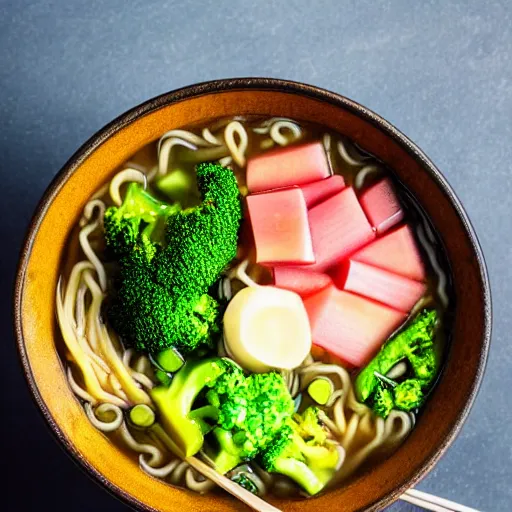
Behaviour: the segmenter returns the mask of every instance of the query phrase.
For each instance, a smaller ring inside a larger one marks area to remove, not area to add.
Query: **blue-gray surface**
[[[486,510],[512,510],[512,346],[510,340],[512,198],[512,1],[446,0],[380,0],[196,1],[0,0],[0,159],[2,182],[0,267],[2,287],[2,438],[2,464],[9,473],[8,510],[34,511],[50,509],[126,511],[125,507],[84,477],[54,444],[31,403],[16,360],[10,325],[10,291],[17,255],[27,223],[40,196],[56,172],[81,143],[115,116],[148,98],[194,82],[232,76],[272,76],[307,82],[347,95],[377,111],[415,140],[444,172],[465,205],[479,235],[490,270],[494,301],[494,338],[486,376],[476,404],[458,440],[419,488]],[[395,504],[391,510],[414,510],[408,504]]]

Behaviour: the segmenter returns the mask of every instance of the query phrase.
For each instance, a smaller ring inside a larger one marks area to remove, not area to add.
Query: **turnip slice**
[[[296,293],[271,286],[247,287],[238,292],[229,303],[223,318],[225,344],[227,351],[243,368],[253,372],[266,372],[274,368],[290,370],[300,365],[311,350],[311,333],[307,314],[302,300]]]
[[[371,224],[376,230],[379,235],[381,235],[400,222],[404,216],[404,212],[394,189],[394,186],[389,178],[385,178],[364,191],[360,197],[360,203]]]
[[[404,225],[376,240],[351,256],[352,260],[361,262],[378,267],[415,280],[421,281],[425,280],[426,276],[425,268],[412,231],[408,225]]]
[[[345,182],[342,176],[338,175],[334,175],[325,179],[301,186],[303,192],[307,207],[310,208],[327,199],[338,192],[339,192],[345,188]]]
[[[375,233],[369,223],[357,199],[353,189],[348,187],[311,209],[308,213],[314,253],[316,260],[316,264],[306,267],[310,270],[322,272],[348,256],[370,241],[375,237]]]
[[[300,188],[290,188],[271,192],[246,196],[247,204],[256,250],[256,263],[277,265],[306,264],[315,262],[305,200]]]
[[[406,317],[404,313],[367,299],[345,291],[339,290],[331,286],[303,301],[308,314],[312,334],[313,344],[322,348],[352,366],[359,367],[364,366],[375,354],[390,335],[405,321]]]
[[[252,193],[296,185],[302,185],[326,178],[331,174],[326,154],[323,145],[318,142],[295,146],[265,153],[256,157],[250,158],[247,163],[247,175],[246,179],[248,190]]]
[[[311,271],[296,267],[275,267],[273,270],[274,283],[276,287],[289,290],[298,294],[303,298],[311,295],[329,286],[332,282],[331,278],[326,274]]]
[[[336,286],[340,289],[370,298],[404,312],[408,313],[424,294],[426,290],[425,284],[367,264],[351,260],[347,260],[333,272],[333,280]]]

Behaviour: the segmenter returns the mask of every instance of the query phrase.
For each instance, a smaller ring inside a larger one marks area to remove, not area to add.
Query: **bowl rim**
[[[52,416],[41,395],[32,373],[24,343],[21,306],[27,265],[30,258],[33,243],[45,214],[62,187],[82,162],[106,140],[132,122],[154,111],[174,103],[199,96],[236,90],[273,90],[307,97],[329,103],[353,113],[383,132],[408,153],[430,176],[454,208],[461,222],[477,263],[482,287],[483,322],[482,341],[476,374],[464,406],[459,412],[453,427],[436,450],[417,470],[414,474],[401,485],[371,504],[367,510],[379,510],[397,500],[402,493],[425,477],[444,454],[458,435],[469,414],[480,388],[487,362],[490,347],[492,324],[492,305],[490,284],[484,256],[474,229],[459,199],[441,172],[419,147],[393,125],[366,107],[344,96],[319,87],[283,79],[256,77],[246,77],[206,81],[183,87],[154,97],[130,109],[116,118],[92,135],[68,160],[48,185],[32,216],[20,253],[13,292],[14,313],[13,320],[18,354],[31,395],[52,433],[66,453],[88,476],[101,485],[110,493],[128,505],[144,511],[158,512],[123,490],[106,478],[76,451],[72,443],[64,434]]]

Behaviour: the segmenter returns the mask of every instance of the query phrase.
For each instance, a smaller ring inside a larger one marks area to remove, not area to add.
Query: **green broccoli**
[[[157,353],[172,346],[184,353],[189,353],[201,346],[213,346],[215,335],[220,332],[219,304],[211,296],[204,294],[194,299],[185,297],[175,298],[168,289],[153,282],[150,277],[150,273],[135,265],[132,256],[129,269],[130,277],[124,280],[108,309],[108,318],[123,340],[135,346],[139,351]],[[121,273],[127,267],[121,266]]]
[[[318,408],[310,407],[301,415],[297,414],[282,427],[276,437],[263,452],[259,459],[264,469],[272,473],[277,473],[287,476],[296,482],[310,495],[314,495],[321,491],[331,479],[339,464],[339,453],[335,445],[327,443],[327,433],[320,423],[318,417]]]
[[[231,370],[231,365],[228,361],[218,358],[199,361],[187,361],[183,367],[176,373],[169,386],[159,386],[152,389],[150,394],[160,414],[161,423],[166,431],[186,456],[192,456],[200,450],[204,442],[203,432],[205,419],[208,415],[200,413],[194,417],[194,412],[192,408],[197,397],[205,387],[211,385],[224,373]],[[216,420],[216,411],[208,411],[211,416]]]
[[[224,474],[245,460],[249,460],[271,441],[276,433],[293,413],[293,401],[282,377],[275,372],[245,376],[241,368],[228,359],[214,358],[198,361],[189,360],[176,374],[168,387],[159,386],[149,392],[159,411],[162,425],[186,456],[193,455],[202,448],[206,437],[208,444],[207,454],[212,460],[218,471]],[[197,404],[196,400],[205,404],[193,409]]]
[[[373,409],[376,414],[384,418],[386,418],[394,407],[395,406],[394,397],[392,391],[385,387],[379,386],[374,394],[373,400]]]
[[[424,393],[421,385],[421,381],[417,379],[407,379],[393,388],[394,404],[397,409],[408,411],[418,408],[422,403],[424,399]]]
[[[373,405],[374,411],[385,418],[392,408],[411,410],[416,408],[422,404],[426,393],[437,377],[439,370],[439,359],[434,346],[435,327],[437,320],[437,314],[435,310],[424,310],[403,330],[385,344],[379,353],[358,375],[355,382],[355,391],[359,400]],[[405,359],[409,364],[413,375],[400,383],[390,391],[381,377],[386,375],[396,364]],[[390,399],[394,402],[390,408]]]
[[[184,210],[168,219],[166,234],[167,247],[158,262],[157,277],[162,281],[171,280],[175,293],[195,293],[199,290],[203,293],[215,282],[228,263],[236,257],[239,227],[242,219],[240,198],[237,183],[232,171],[215,164],[208,163],[197,165],[197,182],[203,201],[200,206]]]
[[[224,474],[243,461],[251,460],[259,451],[270,443],[278,430],[282,427],[286,419],[292,415],[294,410],[294,403],[282,376],[275,372],[260,374],[252,374],[246,377],[241,373],[232,373],[221,376],[206,395],[207,402],[218,408],[218,416],[217,427],[213,430],[207,453],[218,471]]]
[[[215,164],[207,163],[197,165],[197,179],[203,202],[199,206],[185,210],[159,202],[135,184],[130,185],[122,206],[108,208],[104,219],[107,247],[118,257],[120,271],[114,285],[107,313],[109,321],[125,342],[144,352],[156,353],[173,346],[185,353],[189,353],[202,346],[213,346],[214,338],[220,330],[219,304],[206,292],[223,270],[236,255],[238,231],[242,215],[237,183],[232,171]]]
[[[161,245],[164,239],[165,224],[168,217],[180,211],[179,205],[169,205],[159,201],[148,193],[137,183],[130,183],[127,188],[126,194],[122,205],[118,207],[111,207],[106,210],[104,219],[105,237],[107,246],[112,253],[118,257],[132,253],[134,249],[145,254],[149,262],[156,253],[157,246]]]

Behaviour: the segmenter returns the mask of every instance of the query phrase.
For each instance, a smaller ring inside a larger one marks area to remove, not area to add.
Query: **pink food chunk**
[[[297,146],[275,150],[249,159],[247,163],[247,172],[246,181],[250,193],[265,191],[296,185],[302,185],[326,178],[331,174],[325,151],[322,143],[316,142]]]
[[[301,186],[308,209],[325,200],[345,188],[345,182],[343,177],[339,175],[334,175],[325,179]]]
[[[397,229],[376,240],[353,255],[351,259],[381,268],[409,278],[420,281],[425,280],[426,276],[425,268],[411,228],[407,225],[403,225]]]
[[[309,221],[316,263],[307,269],[322,272],[348,256],[375,238],[375,233],[369,223],[360,205],[352,188],[348,187],[313,208],[309,212]]]
[[[274,283],[275,286],[295,292],[304,298],[314,294],[332,284],[332,280],[327,274],[319,273],[296,267],[275,267],[273,271]]]
[[[360,202],[371,224],[376,230],[379,235],[381,235],[399,223],[404,218],[404,212],[390,179],[385,178],[363,192],[360,198]]]
[[[358,368],[369,362],[389,336],[405,321],[406,317],[404,313],[367,299],[345,291],[338,290],[333,285],[304,300],[312,331],[313,344],[320,347],[349,364]]]
[[[292,188],[272,192],[247,196],[247,206],[253,234],[256,251],[256,263],[277,265],[306,264],[315,262],[307,214],[307,208],[302,192],[299,188]]]
[[[337,288],[375,300],[400,311],[408,313],[424,294],[426,290],[425,284],[367,264],[351,260],[347,260],[338,267],[333,273],[333,280]]]

